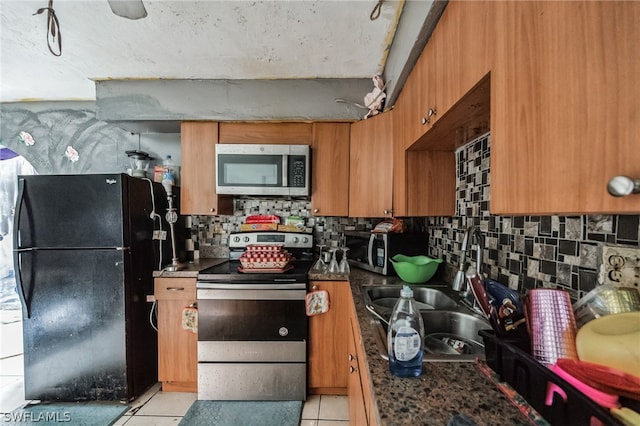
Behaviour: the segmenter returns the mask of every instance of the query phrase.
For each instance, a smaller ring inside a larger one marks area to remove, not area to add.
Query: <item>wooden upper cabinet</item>
[[[232,214],[232,197],[217,195],[215,191],[215,145],[218,140],[218,122],[181,122],[181,160],[182,164],[181,171],[180,214],[206,215]]]
[[[313,131],[311,123],[292,123],[288,122],[276,123],[256,123],[234,122],[225,122],[220,124],[219,143],[258,144],[280,144],[303,145],[312,145],[313,139]]]
[[[439,120],[472,88],[490,71],[494,61],[495,34],[494,30],[495,10],[495,1],[473,1],[454,0],[449,2],[424,52],[429,66],[425,72],[429,80],[428,87],[433,107],[437,110],[437,114],[431,118],[429,125],[433,126]]]
[[[640,213],[640,194],[616,199],[606,191],[608,181],[617,174],[640,178],[640,162],[638,156],[640,145],[640,47],[640,2],[585,1],[581,2],[497,2],[497,43],[495,71],[492,71],[491,212],[502,214]]]
[[[383,113],[361,121],[351,124],[350,163],[349,186],[349,217],[388,217],[392,216],[393,166],[393,111]],[[339,186],[334,190],[340,190]]]
[[[313,123],[312,161],[312,179],[311,210],[313,215],[320,216],[348,216],[349,204],[349,181],[350,123]]]
[[[426,61],[424,52],[415,65],[411,73],[407,79],[401,92],[394,106],[394,143],[400,150],[404,150],[417,140],[427,129],[421,122],[423,116],[424,104],[427,100],[426,90],[425,88],[427,76],[424,71]]]
[[[394,108],[396,119],[394,126],[394,142],[399,145],[398,149],[407,149],[435,126],[442,117],[471,89],[489,72],[494,61],[495,34],[493,28],[495,6],[493,1],[450,1],[405,84]]]

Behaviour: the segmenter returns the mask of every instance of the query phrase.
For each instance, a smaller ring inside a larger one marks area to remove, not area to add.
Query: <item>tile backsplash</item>
[[[640,224],[638,215],[528,216],[499,216],[490,214],[490,135],[486,134],[461,148],[456,152],[457,168],[457,196],[456,215],[452,217],[426,217],[426,225],[430,235],[429,254],[434,257],[441,257],[450,265],[457,265],[460,248],[466,227],[473,225],[479,226],[485,238],[484,271],[492,278],[522,292],[528,289],[539,287],[558,287],[569,291],[573,299],[577,299],[599,284],[603,248],[605,244],[639,247]],[[476,259],[473,255],[466,259]]]
[[[457,267],[462,240],[467,227],[471,225],[479,226],[485,238],[484,271],[492,278],[520,291],[538,287],[558,287],[568,290],[575,301],[598,284],[604,244],[640,248],[640,215],[530,216],[499,216],[490,214],[490,134],[485,134],[456,151],[457,169],[457,193],[456,214],[452,217],[426,217],[404,218],[410,228],[416,230],[425,229],[429,234],[428,255],[446,260],[443,272],[445,277],[452,275]],[[312,217],[310,202],[303,200],[293,200],[237,198],[233,216],[192,216],[187,219],[191,234],[187,248],[193,258],[226,256],[226,246],[229,233],[237,231],[245,217],[253,214],[298,215],[306,218],[309,226],[313,227],[316,242],[336,246],[344,229],[370,230],[383,218]],[[475,260],[475,249],[466,259]]]

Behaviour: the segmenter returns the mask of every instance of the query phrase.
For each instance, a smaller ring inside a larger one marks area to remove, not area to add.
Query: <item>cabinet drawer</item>
[[[154,291],[156,300],[196,300],[196,278],[156,278],[154,282]]]

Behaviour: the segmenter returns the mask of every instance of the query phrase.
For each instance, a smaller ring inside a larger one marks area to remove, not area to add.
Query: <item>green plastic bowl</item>
[[[440,259],[434,259],[423,255],[415,256],[407,256],[399,254],[392,257],[390,260],[396,272],[401,279],[407,283],[416,284],[424,283],[430,280],[436,272],[439,265],[444,260]]]

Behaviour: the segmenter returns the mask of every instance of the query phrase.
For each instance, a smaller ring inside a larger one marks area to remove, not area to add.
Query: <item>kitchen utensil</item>
[[[580,328],[591,320],[607,315],[640,310],[640,293],[636,288],[626,287],[618,287],[608,284],[604,284],[593,289],[573,305],[574,314],[578,328]]]
[[[431,258],[423,255],[413,256],[407,256],[400,254],[398,254],[389,259],[399,277],[406,283],[415,284],[424,283],[430,280],[436,272],[439,265],[444,260]]]
[[[557,363],[551,367],[553,372],[600,405],[607,408],[620,407],[619,399],[617,395],[612,393],[607,393],[594,388],[581,381],[567,372]],[[549,387],[547,391],[547,405],[551,405],[550,400],[552,400],[553,392],[562,391],[559,387],[554,385]],[[564,398],[566,399],[566,394]]]
[[[467,275],[468,286],[480,308],[489,321],[492,328],[497,336],[505,336],[506,331],[499,317],[497,309],[491,304],[481,277],[475,271],[472,275]]]
[[[524,310],[520,296],[517,292],[492,279],[487,279],[485,282],[485,288],[490,302],[497,312],[501,324],[504,328],[506,333],[521,327],[524,331],[525,325]]]
[[[621,421],[624,425],[640,425],[640,414],[630,408],[621,406],[618,395],[614,393],[607,393],[590,386],[567,372],[556,363],[552,368],[553,372],[566,381],[585,395],[603,407],[610,409],[612,415]],[[546,404],[550,406],[553,400],[553,393],[559,393],[565,401],[568,397],[561,388],[554,384],[550,384],[547,389]]]
[[[482,281],[481,277],[476,273],[472,275],[467,275],[468,284],[470,288],[475,299],[484,313],[486,317],[490,319],[491,309],[491,304],[485,288]]]
[[[372,305],[365,305],[366,309],[370,312],[376,317],[380,320],[386,325],[388,326],[389,324],[388,319],[387,319],[384,317],[378,312],[376,310]]]
[[[515,315],[524,315],[524,312],[521,299],[519,293],[492,279],[485,279],[485,286],[487,294],[491,303],[498,308],[504,305],[504,301],[509,300],[515,309]]]
[[[640,377],[640,311],[636,311],[604,316],[593,320],[584,325],[577,334],[576,339],[577,352],[580,360],[602,365],[617,369],[636,376]]]
[[[556,364],[570,375],[590,386],[603,392],[614,394],[640,401],[640,378],[617,369],[580,360],[559,358]]]
[[[437,338],[430,335],[426,335],[424,341],[424,347],[428,353],[437,354],[458,355],[462,352],[459,352],[453,347],[448,344],[442,340]]]
[[[137,177],[146,178],[150,162],[153,158],[146,152],[138,150],[130,150],[125,152],[130,159],[131,176]]]
[[[272,223],[279,224],[281,221],[279,216],[273,215],[251,215],[246,218],[245,222],[246,224],[267,223]]]
[[[525,315],[531,339],[532,356],[541,363],[548,365],[555,364],[557,359],[561,358],[578,359],[575,341],[577,330],[570,299],[569,293],[563,290],[539,288],[530,290],[525,300]]]
[[[349,247],[344,246],[342,248],[341,246],[342,256],[341,260],[339,263],[339,272],[343,274],[350,274],[350,266],[347,259],[347,252],[349,251]]]
[[[311,269],[312,272],[320,273],[324,273],[327,271],[328,267],[326,263],[324,262],[323,257],[323,248],[326,246],[323,244],[318,244],[319,252],[319,256],[318,258]]]
[[[331,274],[336,274],[340,273],[339,265],[336,258],[336,254],[337,248],[333,247],[335,248],[330,248],[329,250],[331,254],[331,259],[329,263],[328,270],[327,272]]]

